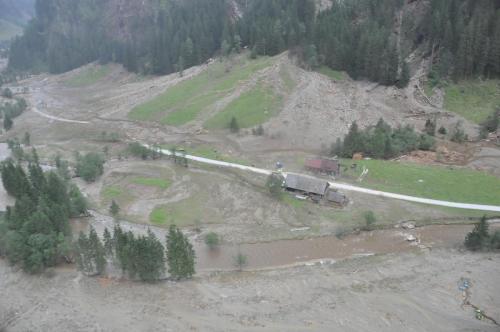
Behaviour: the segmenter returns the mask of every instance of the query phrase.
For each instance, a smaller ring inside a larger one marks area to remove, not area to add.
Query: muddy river
[[[350,235],[340,239],[335,236],[329,236],[304,239],[286,240],[258,243],[249,243],[238,245],[224,244],[215,250],[209,250],[197,234],[189,234],[197,254],[197,270],[201,272],[216,270],[235,270],[235,257],[239,252],[247,256],[247,264],[244,268],[253,270],[307,264],[330,264],[345,258],[414,250],[423,250],[441,247],[457,247],[461,245],[466,234],[472,230],[473,225],[431,225],[410,230],[399,228],[373,231]],[[89,222],[95,227],[98,233],[102,234],[105,226],[112,229],[115,223],[112,218],[93,212],[94,217],[75,221],[73,225],[75,231],[87,230]],[[145,234],[148,226],[130,223],[121,221],[121,225],[124,230],[130,230],[137,234]],[[159,239],[165,241],[166,229],[149,226]],[[500,229],[496,224],[491,226],[492,230]],[[408,241],[413,237],[414,241]]]

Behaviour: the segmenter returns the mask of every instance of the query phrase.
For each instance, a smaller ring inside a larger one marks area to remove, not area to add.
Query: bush
[[[266,185],[271,195],[276,198],[280,198],[282,193],[283,184],[285,180],[283,176],[283,175],[275,173],[274,173],[270,175],[269,176],[267,180]]]
[[[244,267],[247,265],[248,261],[248,257],[240,252],[238,252],[238,253],[234,258],[234,262],[239,271],[242,271],[243,267]]]
[[[77,153],[76,175],[83,178],[87,182],[94,182],[99,176],[103,174],[105,161],[101,155],[97,153],[92,152],[82,156]]]
[[[365,225],[363,228],[365,230],[370,231],[374,229],[374,224],[376,223],[376,219],[375,215],[373,211],[368,211],[364,213]]]
[[[451,141],[458,143],[462,143],[467,140],[468,140],[468,136],[466,135],[461,122],[460,121],[456,123],[453,133],[451,137]]]
[[[465,239],[464,244],[467,249],[474,251],[484,251],[498,248],[500,244],[500,234],[497,235],[498,231],[492,236],[490,236],[489,231],[489,226],[485,216],[483,216],[479,222],[475,226],[472,232],[468,233]]]
[[[2,97],[10,99],[13,97],[13,93],[12,92],[9,88],[5,88],[2,92]]]
[[[239,126],[239,125],[235,117],[233,116],[231,119],[229,126],[230,131],[233,133],[238,133],[240,129]]]
[[[218,234],[214,232],[209,232],[205,237],[205,244],[212,250],[216,249],[219,245],[220,244],[220,240]]]
[[[447,131],[445,127],[443,126],[441,126],[438,131],[438,133],[442,135],[446,135],[447,133]]]

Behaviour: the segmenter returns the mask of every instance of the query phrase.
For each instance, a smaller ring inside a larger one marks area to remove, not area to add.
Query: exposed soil
[[[43,162],[50,165],[56,152],[71,161],[74,151],[100,151],[108,145],[109,153],[104,175],[95,183],[89,185],[75,179],[96,209],[94,217],[74,223],[75,230],[86,229],[88,221],[101,232],[104,226],[112,227],[114,222],[106,215],[110,198],[103,195],[106,188],[114,185],[127,194],[121,198],[123,226],[139,233],[151,227],[162,240],[168,223],[153,228],[149,216],[154,208],[186,203],[191,208],[175,212],[183,218],[180,223],[197,248],[200,275],[195,280],[181,283],[164,282],[148,285],[112,279],[95,279],[83,277],[71,266],[59,268],[42,276],[28,276],[0,263],[0,330],[83,331],[163,330],[180,331],[286,330],[349,331],[422,331],[439,329],[445,331],[497,331],[498,327],[487,321],[477,321],[470,306],[462,307],[463,297],[457,286],[460,278],[469,278],[473,284],[470,301],[499,321],[500,295],[496,280],[500,271],[499,254],[472,254],[456,251],[471,226],[438,226],[413,230],[392,229],[349,236],[340,241],[332,234],[360,227],[365,211],[374,211],[380,224],[390,225],[409,218],[422,221],[459,216],[461,212],[351,193],[349,205],[344,208],[287,200],[283,203],[273,200],[263,188],[266,178],[194,164],[187,169],[173,165],[170,160],[146,161],[118,158],[130,140],[186,146],[209,146],[220,153],[271,170],[277,160],[284,162],[288,171],[302,171],[304,160],[327,149],[336,138],[344,135],[354,119],[363,127],[375,124],[381,116],[392,125],[409,124],[422,128],[427,118],[438,114],[438,126],[452,127],[461,118],[443,111],[438,101],[426,100],[419,87],[420,77],[418,71],[408,89],[400,90],[352,80],[334,81],[322,75],[300,69],[285,54],[276,58],[272,66],[259,72],[194,121],[178,128],[147,122],[130,121],[126,116],[133,107],[161,93],[166,89],[207,69],[209,65],[188,69],[181,78],[176,74],[157,78],[133,76],[114,64],[108,76],[91,86],[71,89],[65,82],[84,68],[59,76],[42,75],[20,83],[31,88],[27,98],[33,108],[17,118],[13,129],[1,136],[2,140],[29,132]],[[243,130],[239,135],[201,130],[202,122],[260,81],[271,85],[283,95],[283,109],[264,126],[265,136],[256,137]],[[409,156],[414,162],[458,164],[498,174],[500,155],[497,148],[472,144],[464,147],[446,146],[447,151]],[[130,181],[135,177],[163,177],[172,182],[166,190],[141,186]],[[233,256],[239,251],[248,255],[250,272],[211,272],[215,270],[233,270]],[[222,236],[223,244],[217,252],[209,252],[203,243],[203,235],[212,230]],[[285,66],[297,86],[286,93],[278,71]],[[122,143],[103,142],[98,139],[102,131],[119,133]],[[416,235],[425,249],[410,244],[404,237],[408,234]],[[0,190],[0,208],[13,202]],[[473,136],[476,126],[464,120],[466,130]],[[384,254],[332,263],[348,257]],[[0,156],[7,154],[0,146]]]
[[[392,254],[354,259],[330,265],[303,266],[269,271],[234,273],[216,273],[180,283],[162,282],[150,285],[109,279],[83,277],[72,268],[61,268],[41,276],[31,276],[15,271],[0,260],[0,326],[7,331],[159,331],[234,331],[238,330],[257,331],[436,331],[498,331],[499,327],[487,320],[476,320],[473,307],[463,304],[466,295],[470,302],[498,321],[500,317],[500,295],[497,281],[500,270],[500,256],[496,254],[474,254],[442,249],[423,253]],[[459,289],[461,278],[469,279],[471,287],[467,295]]]

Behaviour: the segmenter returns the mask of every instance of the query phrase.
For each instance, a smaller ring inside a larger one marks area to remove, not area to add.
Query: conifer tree
[[[171,225],[167,237],[167,261],[170,275],[175,279],[191,278],[195,271],[194,267],[195,259],[195,253],[191,244],[187,238],[175,225]]]

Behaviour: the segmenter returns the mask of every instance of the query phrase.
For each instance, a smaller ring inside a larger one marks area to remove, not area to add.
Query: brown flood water
[[[235,270],[235,257],[239,252],[248,257],[245,269],[262,269],[320,262],[327,264],[350,257],[415,250],[419,250],[419,245],[432,248],[457,247],[462,244],[466,234],[472,230],[473,225],[432,225],[410,230],[395,228],[350,235],[342,239],[333,236],[329,236],[306,239],[271,241],[273,242],[251,243],[237,245],[225,244],[214,250],[209,250],[203,242],[195,236],[190,237],[197,255],[197,271],[226,270]],[[100,235],[103,231],[105,226],[112,230],[114,223],[111,218],[97,214],[95,218],[73,222],[74,231],[86,230],[90,221]],[[122,228],[138,234],[145,234],[148,226],[124,222],[120,222]],[[149,227],[160,240],[165,241],[166,229],[150,226]],[[412,235],[419,240],[419,244],[407,241],[407,235]],[[498,223],[490,226],[491,232],[500,229]]]
[[[286,240],[263,243],[245,244],[238,246],[221,246],[220,250],[212,251],[199,244],[196,248],[198,259],[198,270],[214,270],[235,269],[234,258],[239,252],[247,256],[247,269],[263,269],[273,267],[312,263],[314,262],[329,263],[351,257],[409,251],[419,249],[419,245],[415,242],[410,242],[406,240],[407,235],[414,235],[420,242],[420,247],[436,248],[441,247],[457,247],[462,244],[466,234],[472,230],[473,226],[469,225],[433,225],[412,230],[392,229],[368,232],[348,236],[342,239],[332,236],[300,240]]]

